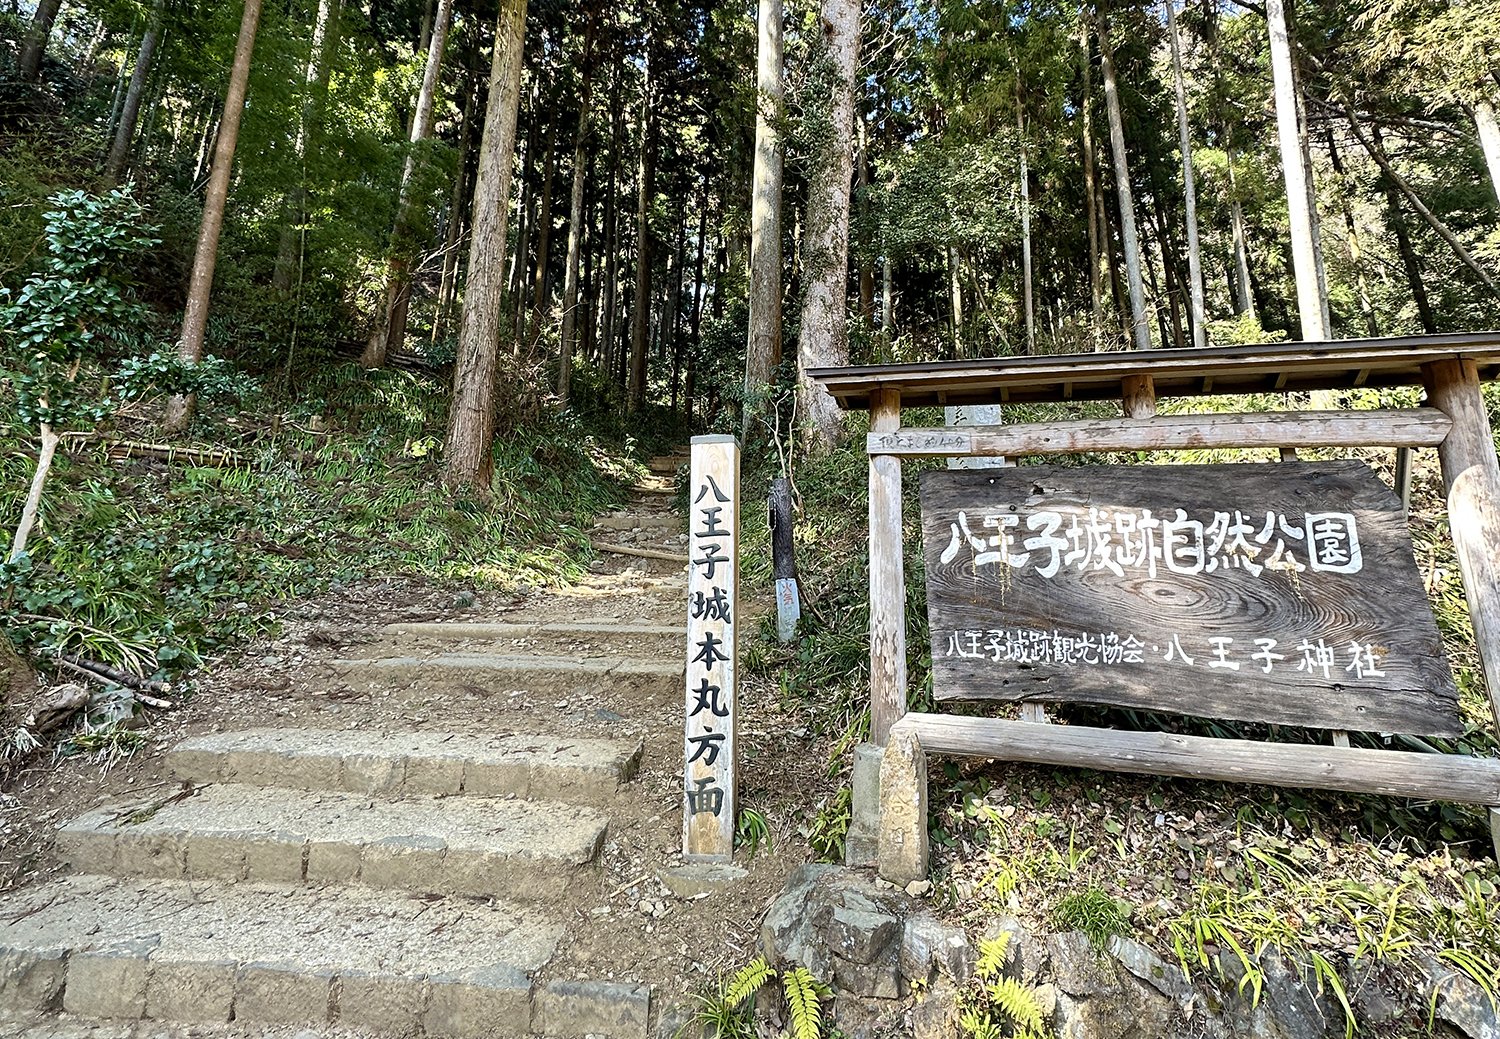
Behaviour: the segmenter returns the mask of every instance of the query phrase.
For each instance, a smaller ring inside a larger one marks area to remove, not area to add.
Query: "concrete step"
[[[685,644],[686,632],[685,622],[659,624],[610,621],[557,623],[527,622],[523,619],[515,622],[398,623],[385,627],[380,641],[349,651],[350,658],[433,656],[444,654],[499,654],[507,656],[534,655],[571,658],[593,658],[676,659]],[[679,603],[672,620],[685,615],[685,606]]]
[[[677,533],[683,529],[682,520],[674,513],[655,510],[647,511],[619,511],[601,517],[594,523],[594,529],[613,531],[643,531]]]
[[[683,662],[668,663],[656,660],[625,659],[607,654],[559,656],[532,654],[488,654],[440,653],[421,656],[388,656],[365,659],[347,658],[332,662],[335,673],[351,681],[362,680],[409,683],[430,682],[448,685],[471,685],[492,691],[524,691],[539,695],[599,694],[607,689],[618,692],[647,695],[680,694],[685,667]]]
[[[469,735],[435,732],[381,733],[361,731],[296,728],[258,728],[190,737],[168,753],[168,765],[176,776],[197,783],[227,783],[321,791],[340,791],[390,798],[418,795],[507,796],[587,802],[606,801],[637,774],[644,742],[531,735]]]
[[[605,836],[607,817],[596,809],[559,803],[481,798],[418,798],[384,803],[350,793],[323,793],[228,784],[203,787],[179,800],[115,804],[90,811],[61,828],[57,842],[58,854],[79,872],[175,879],[218,879],[297,884],[356,883],[411,892],[492,896],[533,900],[557,897],[587,875]]]
[[[87,1019],[234,1024],[236,1029],[273,1025],[332,1026],[377,1034],[467,1037],[598,1034],[631,1039],[647,1035],[650,989],[622,982],[534,981],[532,977],[554,957],[564,926],[524,907],[489,901],[399,898],[370,890],[285,888],[176,881],[126,881],[100,876],[76,876],[0,896],[0,1007],[10,1013],[65,1011]],[[163,1034],[141,1024],[131,1035]]]

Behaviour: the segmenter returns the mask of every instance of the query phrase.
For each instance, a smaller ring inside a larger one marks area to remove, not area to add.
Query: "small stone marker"
[[[699,436],[691,439],[689,526],[689,556],[683,840],[683,854],[690,861],[728,862],[732,859],[736,812],[735,727],[737,691],[738,548],[740,447],[735,437],[724,435]]]

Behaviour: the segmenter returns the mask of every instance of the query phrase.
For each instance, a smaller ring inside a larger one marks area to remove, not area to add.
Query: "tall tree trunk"
[[[854,84],[859,52],[861,7],[859,0],[821,0],[822,41],[831,67],[831,95],[828,110],[829,126],[809,177],[803,264],[807,275],[800,318],[798,381],[799,410],[809,434],[809,445],[815,449],[830,449],[838,439],[842,424],[838,405],[826,391],[806,377],[807,368],[848,363],[847,300],[849,200],[853,156]]]
[[[782,112],[783,0],[760,0],[758,7],[757,102],[752,193],[749,304],[749,327],[744,385],[745,407],[742,416],[742,435],[748,440],[752,425],[764,409],[767,390],[781,352],[782,298],[782,202],[783,156],[778,128]]]
[[[1460,261],[1466,266],[1494,293],[1500,296],[1500,287],[1458,238],[1422,201],[1415,191],[1393,167],[1378,136],[1372,140],[1363,130],[1351,106],[1345,103],[1344,111],[1355,136],[1380,169],[1387,180],[1407,198],[1412,207],[1429,227],[1449,246]]]
[[[858,147],[856,162],[856,189],[862,225],[867,225],[870,208],[868,193],[870,181],[870,167],[867,126],[863,114],[856,112]],[[861,250],[858,262],[858,312],[862,330],[868,332],[874,325],[874,278],[873,259],[867,248]]]
[[[587,146],[593,83],[593,43],[597,12],[590,8],[584,42],[584,61],[573,163],[573,178],[570,202],[569,229],[563,298],[557,391],[561,406],[566,407],[570,398],[578,297],[581,255],[584,231],[584,199],[588,168]]]
[[[1174,11],[1176,0],[1166,0],[1174,75],[1179,134],[1183,174],[1190,299],[1190,319],[1193,347],[1201,349],[1207,345],[1204,285],[1202,275],[1196,200],[1196,188],[1180,42]]]
[[[635,289],[631,320],[628,391],[628,410],[635,413],[643,408],[646,398],[652,279],[652,262],[650,217],[654,198],[656,115],[653,93],[653,69],[649,52],[652,45],[648,39],[645,75],[642,91],[643,114],[637,190],[637,244]]]
[[[245,0],[241,23],[214,155],[190,280],[178,351],[180,360],[195,365],[202,356],[214,272],[241,119],[244,109],[252,56],[261,8],[261,0]],[[181,432],[190,422],[194,405],[191,394],[172,397],[167,404],[164,425],[167,432]]]
[[[1478,133],[1491,181],[1492,188],[1500,200],[1500,127],[1492,103],[1486,99],[1479,99],[1474,106],[1474,116]]]
[[[374,326],[361,358],[361,364],[368,369],[382,367],[389,352],[403,347],[410,294],[410,277],[412,242],[412,183],[423,144],[432,134],[434,104],[452,11],[452,0],[436,0],[436,12],[432,22],[423,77],[411,126],[408,150],[398,191],[398,207],[388,263],[383,305],[376,313]]]
[[[967,355],[963,339],[964,315],[961,268],[958,250],[952,246],[948,246],[945,251],[947,271],[951,344],[953,358],[961,358]]]
[[[20,55],[18,63],[19,78],[25,83],[38,80],[43,59],[62,0],[39,0],[35,14]]]
[[[1097,27],[1100,43],[1106,102],[1110,131],[1111,149],[1120,214],[1122,243],[1129,287],[1131,339],[1135,349],[1150,349],[1152,344],[1141,269],[1141,252],[1135,218],[1134,206],[1112,48],[1110,43],[1107,16],[1101,11]]]
[[[1237,313],[1247,315],[1258,320],[1251,283],[1250,265],[1246,227],[1235,171],[1237,158],[1233,148],[1226,149],[1235,287]]]
[[[1015,99],[1016,117],[1019,145],[1019,157],[1020,211],[1022,231],[1022,294],[1026,336],[1026,354],[1035,353],[1035,320],[1033,298],[1032,243],[1028,153],[1026,138],[1026,123],[1018,75],[1017,90]]]
[[[318,8],[304,78],[306,92],[300,110],[298,131],[294,143],[298,182],[291,192],[284,217],[272,279],[272,287],[282,294],[290,291],[301,231],[306,222],[308,205],[307,174],[307,159],[320,135],[323,113],[328,91],[332,67],[331,57],[336,47],[341,0],[319,0]]]
[[[895,308],[893,277],[893,264],[888,251],[882,258],[881,323],[881,344],[887,355],[880,360],[888,363],[891,359],[891,351],[894,340]]]
[[[1080,104],[1082,115],[1082,155],[1088,229],[1089,280],[1092,318],[1096,336],[1103,329],[1103,308],[1102,289],[1103,271],[1100,217],[1097,203],[1096,170],[1092,117],[1091,57],[1088,33],[1086,27],[1081,33],[1081,58],[1083,89]]]
[[[544,165],[543,187],[536,232],[536,256],[531,303],[531,315],[528,331],[524,338],[534,347],[540,335],[543,316],[547,309],[549,290],[549,251],[553,219],[553,190],[557,161],[556,152],[557,134],[549,134],[549,142]]]
[[[487,493],[492,475],[492,444],[495,426],[501,309],[505,288],[506,228],[522,74],[527,0],[501,0],[498,12],[487,105],[473,205],[468,281],[462,306],[445,453],[445,483]]]
[[[1306,341],[1327,340],[1329,332],[1323,320],[1324,302],[1320,287],[1306,167],[1302,148],[1290,40],[1283,0],[1266,0],[1279,145],[1288,207],[1301,338]]]
[[[474,110],[477,103],[478,85],[477,81],[466,91],[459,132],[459,156],[450,198],[443,250],[443,263],[439,286],[436,311],[432,329],[432,342],[438,342],[447,328],[458,282],[459,250],[465,225],[466,203],[470,186],[470,167],[474,144]]]
[[[161,34],[165,0],[157,0],[144,31],[135,66],[132,73],[105,166],[105,182],[112,185],[118,181],[124,169],[133,140],[145,87]]]
[[[1337,180],[1337,198],[1344,221],[1358,301],[1365,320],[1367,334],[1373,338],[1380,334],[1370,295],[1363,248],[1351,201],[1352,188],[1331,126],[1325,132],[1331,165]]]

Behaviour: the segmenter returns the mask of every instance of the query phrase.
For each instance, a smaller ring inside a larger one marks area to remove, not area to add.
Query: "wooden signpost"
[[[689,497],[689,566],[684,754],[683,855],[690,861],[728,862],[732,859],[736,812],[736,705],[737,701],[740,448],[734,436],[695,436],[691,442]]]
[[[1361,461],[1319,463],[1156,466],[1031,467],[980,472],[930,471],[920,480],[935,699],[1086,702],[1216,718],[1323,728],[1452,736],[1462,734],[1456,690],[1414,560],[1398,499]]]
[[[1448,497],[1449,526],[1496,722],[1500,727],[1500,470],[1480,383],[1500,377],[1500,332],[1477,332],[1362,340],[1024,357],[816,369],[806,373],[844,408],[869,410],[870,742],[854,756],[880,754],[879,783],[856,784],[849,841],[890,880],[905,883],[927,873],[926,753],[1435,799],[1488,806],[1500,853],[1500,758],[1353,747],[1348,731],[1449,735],[1460,731],[1454,687],[1415,571],[1398,501],[1360,462],[1299,464],[1297,448],[1436,448]],[[1020,701],[1022,720],[907,712],[902,460],[910,457],[1021,458],[1184,448],[1279,450],[1279,463],[1214,467],[1023,467],[929,474],[923,477],[925,539],[935,690],[938,700]],[[1324,746],[1049,723],[1042,705],[1067,700],[1328,729]],[[902,408],[1116,400],[1122,415],[1002,425],[903,427]],[[1299,411],[1297,392],[1395,387],[1425,387],[1425,407]],[[1157,399],[1277,393],[1284,411],[1158,414]]]

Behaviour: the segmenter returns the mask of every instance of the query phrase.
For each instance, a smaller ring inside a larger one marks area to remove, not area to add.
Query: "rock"
[[[830,1018],[837,1031],[825,1027],[825,1034],[837,1034],[849,1039],[883,1039],[901,1033],[892,1031],[893,1021],[899,1021],[898,1011],[886,999],[862,998],[840,992],[834,1002]]]
[[[833,909],[827,930],[830,947],[837,956],[852,963],[868,964],[887,951],[896,941],[901,930],[899,921],[891,915],[840,906]]]
[[[951,1039],[958,1034],[957,1023],[957,991],[951,982],[944,980],[934,985],[912,1009],[910,1017],[910,1034],[913,1039]]]
[[[909,883],[905,886],[905,893],[909,896],[914,898],[924,896],[928,894],[932,891],[933,886],[931,882],[927,880],[917,880]]]
[[[1134,976],[1179,1005],[1186,1005],[1194,996],[1193,988],[1180,968],[1169,964],[1145,946],[1129,938],[1114,936],[1108,944],[1108,953]]]
[[[904,993],[905,985],[901,973],[900,945],[893,941],[885,950],[867,964],[844,959],[838,956],[832,957],[832,978],[835,988],[841,992],[861,997],[893,1000],[901,998]]]
[[[880,816],[880,792],[882,747],[864,742],[854,747],[851,783],[851,819],[845,838],[845,865],[852,867],[874,865],[877,859]]]
[[[1330,995],[1323,1005],[1315,993],[1315,988],[1288,967],[1278,950],[1271,948],[1261,955],[1259,967],[1263,974],[1261,998],[1254,1007],[1250,1006],[1251,990],[1248,984],[1240,995],[1239,983],[1244,973],[1238,958],[1229,952],[1221,953],[1218,960],[1227,991],[1223,1002],[1232,1031],[1252,1039],[1316,1039],[1330,1033],[1336,1025],[1342,1032],[1343,1014]]]
[[[1361,961],[1354,966],[1353,975],[1348,985],[1348,996],[1360,1025],[1381,1025],[1401,1020],[1416,1012],[1417,1008],[1401,981],[1399,974],[1388,964]]]
[[[700,895],[723,890],[743,880],[748,874],[746,869],[727,864],[711,863],[691,863],[663,870],[658,874],[662,882],[672,894],[681,899],[689,899]]]
[[[1010,952],[1007,957],[1006,974],[1022,981],[1037,979],[1050,964],[1046,945],[1032,937],[1013,916],[1003,916],[994,919],[986,927],[983,938],[994,939],[1002,933],[1010,933]]]
[[[972,974],[973,952],[962,929],[942,924],[931,912],[921,911],[907,918],[903,932],[901,958],[902,975],[911,980],[926,983],[935,972],[960,983],[967,981]]]
[[[812,896],[820,880],[842,872],[838,867],[826,864],[807,864],[795,871],[764,917],[761,929],[762,952],[771,964],[792,963],[807,967],[818,978],[827,979],[831,955],[814,926],[814,917],[819,907],[813,904]]]
[[[1074,997],[1088,997],[1113,994],[1119,991],[1119,983],[1109,965],[1109,961],[1097,951],[1087,936],[1077,931],[1053,935],[1046,944],[1052,963],[1056,984],[1062,992]]]
[[[927,780],[925,757],[915,737],[909,733],[892,736],[881,759],[880,774],[880,823],[878,865],[881,878],[901,885],[926,879],[928,860]]]
[[[1428,959],[1426,966],[1433,983],[1435,1018],[1450,1025],[1468,1039],[1500,1039],[1500,1027],[1494,1008],[1481,988],[1469,978],[1440,963]]]
[[[697,1022],[697,1005],[689,999],[668,1004],[659,1011],[656,1033],[657,1039],[706,1039],[704,1030]]]

